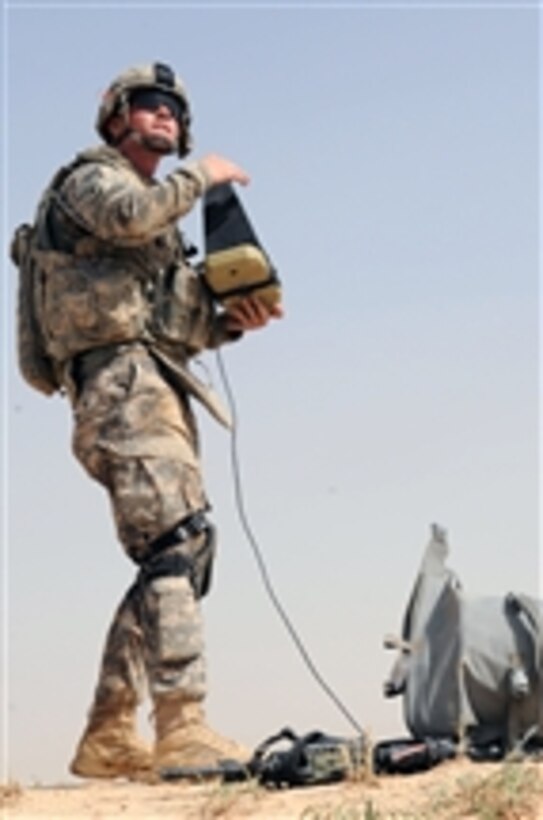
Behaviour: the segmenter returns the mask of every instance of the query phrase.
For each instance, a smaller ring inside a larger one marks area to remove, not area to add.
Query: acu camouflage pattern
[[[160,76],[160,70],[157,75],[157,64],[136,66],[126,70],[113,81],[102,99],[99,109],[96,122],[96,130],[106,143],[110,143],[111,139],[107,127],[110,119],[115,112],[121,115],[128,111],[130,93],[136,89],[149,88],[161,90],[175,97],[181,104],[183,111],[178,148],[179,157],[184,157],[192,149],[192,139],[190,129],[191,120],[189,100],[184,85],[176,75],[172,76],[173,84],[165,81],[166,78]]]
[[[119,537],[131,558],[139,564],[146,558],[148,545],[159,536],[173,528],[190,513],[206,509],[208,505],[202,482],[195,420],[186,398],[174,390],[167,379],[165,372],[142,343],[115,347],[106,366],[97,366],[94,374],[82,380],[82,390],[75,400],[74,411],[73,451],[90,475],[109,490]]]
[[[12,239],[10,253],[12,260],[19,270],[17,297],[17,355],[20,372],[30,386],[46,395],[51,395],[61,389],[56,368],[46,349],[40,318],[41,296],[41,273],[34,256],[36,235],[34,226],[24,223],[18,227]]]
[[[189,211],[205,187],[205,178],[198,165],[172,172],[162,183],[139,175],[128,160],[113,148],[105,147],[83,153],[69,166],[56,175],[38,207],[37,228],[42,272],[43,328],[49,353],[58,363],[64,363],[80,352],[115,342],[142,340],[165,348],[182,362],[190,355],[224,340],[219,321],[215,321],[213,306],[196,272],[185,262],[181,237],[176,226],[177,219]]]
[[[144,584],[139,579],[131,586],[116,612],[106,640],[93,707],[94,712],[105,710],[114,702],[140,703],[148,688],[153,696],[166,691],[181,691],[187,700],[202,700],[206,693],[206,681],[202,621],[200,608],[187,577],[163,577]]]
[[[42,245],[44,335],[50,354],[61,369],[74,409],[73,451],[91,475],[109,489],[120,539],[129,553],[139,564],[149,542],[175,525],[189,513],[206,508],[207,504],[202,486],[194,420],[185,393],[195,382],[186,365],[192,355],[229,338],[196,272],[185,262],[181,237],[176,227],[176,219],[188,211],[204,186],[198,170],[174,172],[161,183],[143,178],[117,150],[105,147],[80,154],[73,165],[58,172],[38,208],[37,229]],[[78,368],[83,353],[83,363],[94,355],[94,366]]]
[[[207,347],[214,347],[230,338],[196,272],[185,261],[182,239],[175,225],[178,218],[189,211],[208,183],[198,164],[174,171],[161,182],[143,178],[117,150],[106,147],[85,152],[55,177],[39,204],[37,223],[42,279],[43,330],[48,352],[56,362],[74,409],[73,451],[86,470],[109,491],[119,536],[130,558],[144,566],[151,541],[176,526],[187,514],[208,508],[201,477],[196,428],[186,392],[202,398],[186,365],[190,357]],[[118,693],[139,701],[145,676],[153,693],[179,689],[191,700],[205,695],[202,629],[197,599],[186,575],[146,578],[143,567],[134,586],[128,592],[113,620],[107,641],[93,710]]]

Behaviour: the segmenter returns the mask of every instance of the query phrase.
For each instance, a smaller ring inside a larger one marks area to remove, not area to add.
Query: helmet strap
[[[121,133],[114,137],[110,135],[109,144],[114,147],[117,147],[128,137],[136,133],[131,127],[126,127]]]
[[[116,116],[121,117],[124,121],[124,129],[119,134],[115,136],[108,132],[109,139],[108,140],[109,144],[115,147],[119,146],[128,136],[134,133],[129,124],[129,105],[127,97],[125,93],[123,93],[120,98],[119,104],[114,112],[111,116]]]

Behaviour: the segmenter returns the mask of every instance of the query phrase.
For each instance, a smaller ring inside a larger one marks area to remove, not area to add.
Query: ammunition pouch
[[[188,517],[174,528],[156,539],[151,543],[148,554],[141,565],[138,580],[145,584],[159,577],[176,576],[188,576],[196,598],[199,599],[208,593],[211,585],[212,569],[216,548],[216,531],[214,526],[210,524],[203,513],[199,512]]]

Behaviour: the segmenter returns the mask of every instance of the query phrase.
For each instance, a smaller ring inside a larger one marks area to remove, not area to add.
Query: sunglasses
[[[176,120],[181,123],[185,112],[185,107],[179,99],[166,92],[155,89],[141,89],[133,92],[130,96],[129,101],[130,107],[150,111],[157,111],[161,106],[165,106]]]

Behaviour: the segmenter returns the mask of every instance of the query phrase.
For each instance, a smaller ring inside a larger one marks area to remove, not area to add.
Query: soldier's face
[[[130,108],[129,119],[129,127],[141,135],[142,141],[159,151],[164,150],[164,154],[175,150],[180,134],[180,125],[170,109],[165,105],[161,105],[154,110],[134,106]]]

